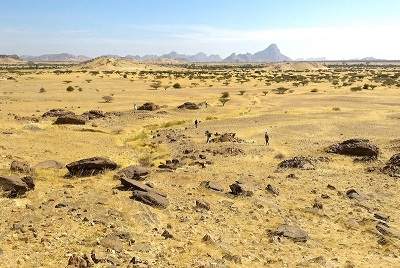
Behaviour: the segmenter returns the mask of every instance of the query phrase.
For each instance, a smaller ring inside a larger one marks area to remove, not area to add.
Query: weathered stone
[[[283,169],[287,169],[292,168],[299,169],[310,170],[315,168],[313,159],[309,158],[311,157],[299,156],[298,156],[282,161],[278,166],[278,168]]]
[[[215,182],[211,181],[202,181],[200,185],[200,186],[205,188],[208,189],[215,191],[222,192],[223,190],[222,186]]]
[[[119,171],[118,172],[115,176],[115,178],[120,179],[125,179],[144,180],[145,178],[149,173],[149,169],[146,168],[141,166],[129,166]]]
[[[13,198],[24,194],[28,191],[33,190],[35,187],[33,177],[29,176],[25,176],[20,178],[13,176],[4,176],[0,175],[0,189],[5,192],[7,197],[9,197]]]
[[[177,107],[180,109],[185,109],[192,110],[196,110],[200,108],[196,103],[190,102],[186,102],[181,105]]]
[[[365,139],[350,139],[331,146],[327,149],[328,154],[329,153],[333,153],[337,154],[353,156],[366,157],[371,159],[375,159],[378,157],[379,153],[379,148],[375,145],[369,142],[369,140]]]
[[[138,201],[150,206],[160,208],[165,208],[167,207],[169,202],[168,201],[166,197],[160,195],[155,192],[151,191],[142,191],[134,190],[131,198]]]
[[[164,230],[162,234],[160,235],[162,236],[166,239],[172,239],[173,237],[173,236],[168,230]]]
[[[382,168],[383,173],[390,175],[388,176],[396,177],[400,177],[400,153],[398,154],[393,155],[383,168],[383,170]]]
[[[294,225],[290,225],[284,224],[280,226],[279,226],[274,233],[274,235],[279,236],[285,237],[290,239],[295,242],[305,242],[307,241],[309,237],[307,233],[299,227]]]
[[[201,200],[196,200],[196,209],[205,210],[210,210],[210,204],[208,202]]]
[[[65,115],[67,116],[62,116],[58,117],[54,123],[56,125],[70,124],[73,125],[85,125],[86,123],[86,121],[82,118],[75,115]]]
[[[23,161],[13,160],[10,166],[10,170],[14,172],[30,174],[33,172],[33,169],[31,168],[29,163],[25,161]]]
[[[151,102],[147,102],[149,103],[145,103],[141,106],[136,109],[140,110],[153,111],[160,109],[160,106],[157,105]]]
[[[253,194],[253,192],[245,185],[239,182],[235,182],[229,186],[232,194],[238,196],[252,196]]]
[[[278,196],[279,194],[279,190],[270,184],[268,184],[266,188],[267,191],[274,195]]]
[[[71,116],[76,115],[73,112],[65,110],[66,109],[51,109],[43,114],[42,117],[54,117],[67,116]]]
[[[107,158],[99,157],[94,157],[92,158],[84,159],[74,162],[67,164],[66,167],[71,175],[74,176],[91,176],[96,174],[101,173],[107,170],[113,170],[117,168],[117,164]]]
[[[85,112],[80,116],[86,120],[92,120],[106,117],[106,113],[100,110],[92,110]]]
[[[33,167],[36,169],[61,169],[65,167],[65,165],[57,161],[53,160],[48,160],[40,162]]]

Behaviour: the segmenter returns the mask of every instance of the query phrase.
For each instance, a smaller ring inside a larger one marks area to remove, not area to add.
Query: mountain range
[[[192,55],[180,54],[174,51],[167,54],[159,55],[143,55],[145,56],[133,55],[122,56],[116,55],[103,55],[102,57],[125,59],[133,60],[141,62],[150,62],[191,63],[219,62],[230,63],[262,63],[281,62],[292,61],[292,59],[282,53],[276,44],[271,44],[264,50],[251,54],[252,53],[239,54],[233,53],[226,58],[222,58],[218,55],[208,55],[202,52]],[[81,55],[78,56],[66,53],[61,53],[59,54],[47,54],[39,56],[31,56],[23,55],[18,58],[25,61],[42,62],[82,62],[90,60],[92,58]],[[297,59],[294,61],[325,61],[327,58],[308,58],[306,59]],[[372,57],[368,57],[361,59],[357,59],[360,60],[370,61],[379,60]],[[17,57],[16,55],[12,55],[13,58]]]

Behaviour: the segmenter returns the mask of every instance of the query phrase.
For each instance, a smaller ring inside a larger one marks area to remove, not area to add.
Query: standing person
[[[269,145],[269,138],[268,131],[266,128],[264,136],[266,145]]]
[[[198,123],[199,123],[197,119],[194,121],[195,127],[196,128],[198,128]]]
[[[206,138],[207,138],[206,142],[207,144],[211,142],[210,141],[212,135],[208,130],[206,131],[205,132]]]

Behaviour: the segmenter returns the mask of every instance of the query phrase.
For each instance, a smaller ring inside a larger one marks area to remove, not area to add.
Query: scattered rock
[[[273,234],[276,236],[285,237],[290,239],[295,242],[306,242],[309,238],[308,234],[298,226],[292,225],[282,224],[284,225],[279,226]]]
[[[33,169],[31,168],[29,163],[25,161],[23,161],[13,160],[10,166],[10,170],[14,172],[29,174],[31,174],[33,173]]]
[[[252,196],[253,194],[253,192],[252,191],[248,189],[248,187],[243,184],[239,182],[235,182],[229,186],[232,194],[236,196]]]
[[[142,191],[134,190],[131,198],[138,201],[150,206],[160,208],[165,208],[167,207],[169,203],[167,198],[163,196],[162,196],[157,193],[153,191]]]
[[[130,190],[142,191],[147,192],[154,192],[159,195],[165,197],[166,197],[166,194],[163,193],[155,190],[154,188],[142,183],[137,181],[133,179],[125,178],[121,178],[120,180],[122,185],[126,188]]]
[[[75,115],[75,113],[71,111],[68,111],[64,109],[51,109],[43,114],[42,117],[54,117],[67,116],[71,116]]]
[[[267,191],[276,196],[280,195],[279,194],[279,190],[270,184],[268,184],[266,188]]]
[[[177,169],[177,168],[181,166],[181,164],[179,160],[177,159],[173,159],[171,160],[165,160],[167,161],[163,164],[160,164],[158,167],[161,169],[168,170],[172,171]]]
[[[144,180],[147,175],[149,174],[149,170],[145,167],[139,166],[129,166],[119,171],[118,172],[115,176],[115,178],[120,179],[127,179],[140,180]]]
[[[312,158],[303,156],[298,156],[282,161],[278,166],[278,168],[283,169],[295,168],[296,169],[310,170],[315,169],[314,162]]]
[[[210,244],[214,244],[214,240],[212,238],[209,234],[207,234],[203,236],[202,241],[203,243]]]
[[[393,238],[400,239],[400,231],[394,228],[389,226],[387,223],[381,221],[377,223],[376,228],[381,235],[389,237]]]
[[[85,268],[90,267],[93,265],[93,261],[91,260],[89,256],[85,255],[83,256],[79,256],[78,254],[74,254],[69,258],[67,268]]]
[[[80,116],[86,120],[92,120],[106,117],[106,113],[100,110],[92,110],[85,112]]]
[[[221,187],[218,183],[210,181],[202,181],[200,184],[200,186],[205,188],[208,189],[215,191],[222,192],[223,190],[222,185]]]
[[[36,169],[61,169],[65,167],[65,165],[57,161],[53,160],[48,160],[40,162],[33,167]]]
[[[136,257],[133,257],[130,261],[127,267],[128,268],[145,268],[149,267],[148,263],[147,261],[143,261]]]
[[[101,173],[107,170],[114,170],[117,168],[117,164],[107,158],[99,157],[94,157],[92,158],[84,159],[74,162],[67,164],[66,167],[68,170],[70,175],[75,176],[90,176],[95,175],[99,173]]]
[[[236,133],[227,133],[221,134],[215,133],[214,135],[215,137],[209,140],[211,141],[209,142],[216,143],[232,142],[241,143],[245,141],[241,139],[236,137]]]
[[[400,178],[400,153],[392,156],[383,168],[382,170],[383,172],[384,173],[392,177],[396,177]]]
[[[369,142],[369,140],[365,139],[350,139],[340,143],[330,146],[327,150],[328,153],[332,153],[344,155],[363,157],[365,157],[368,159],[377,159],[377,158],[379,154],[379,148],[375,145]]]
[[[374,218],[375,218],[382,221],[388,222],[389,220],[389,216],[386,215],[378,211],[374,213]]]
[[[25,176],[20,178],[13,176],[4,176],[0,175],[0,189],[4,191],[6,196],[12,198],[20,196],[26,193],[27,191],[34,190],[35,186],[33,177],[29,176]]]
[[[160,235],[162,236],[166,239],[172,239],[173,237],[173,236],[168,230],[164,230],[162,234]]]
[[[75,115],[65,115],[67,116],[62,116],[58,117],[54,123],[56,125],[70,124],[73,125],[85,125],[86,123],[86,121],[82,118]]]
[[[210,204],[208,202],[200,200],[196,200],[196,209],[201,210],[210,210]]]
[[[154,111],[160,109],[160,106],[157,105],[151,102],[147,102],[149,103],[145,103],[141,106],[136,109],[139,110]]]
[[[177,107],[179,108],[177,109],[185,109],[192,110],[196,110],[200,108],[199,105],[195,104],[197,103],[190,102],[186,102],[181,105]]]
[[[358,192],[354,189],[350,189],[346,191],[346,196],[350,199],[358,199],[360,196]]]

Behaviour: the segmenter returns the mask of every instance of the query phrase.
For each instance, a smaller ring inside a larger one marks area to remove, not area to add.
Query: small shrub
[[[70,86],[69,85],[66,89],[66,91],[71,92],[72,92],[76,89],[74,87]]]
[[[239,93],[239,95],[245,95],[243,94],[247,91],[243,90],[240,90]]]
[[[315,93],[319,92],[318,91],[318,89],[314,88],[313,90],[312,88],[310,92]]]
[[[176,84],[173,84],[173,88],[178,89],[182,88],[180,87],[182,86],[178,83],[174,83]]]
[[[356,86],[358,87],[351,87],[350,90],[354,92],[361,91],[362,91],[362,87],[360,86]]]
[[[41,87],[43,88],[40,88],[39,93],[45,93],[46,92],[45,88]]]

